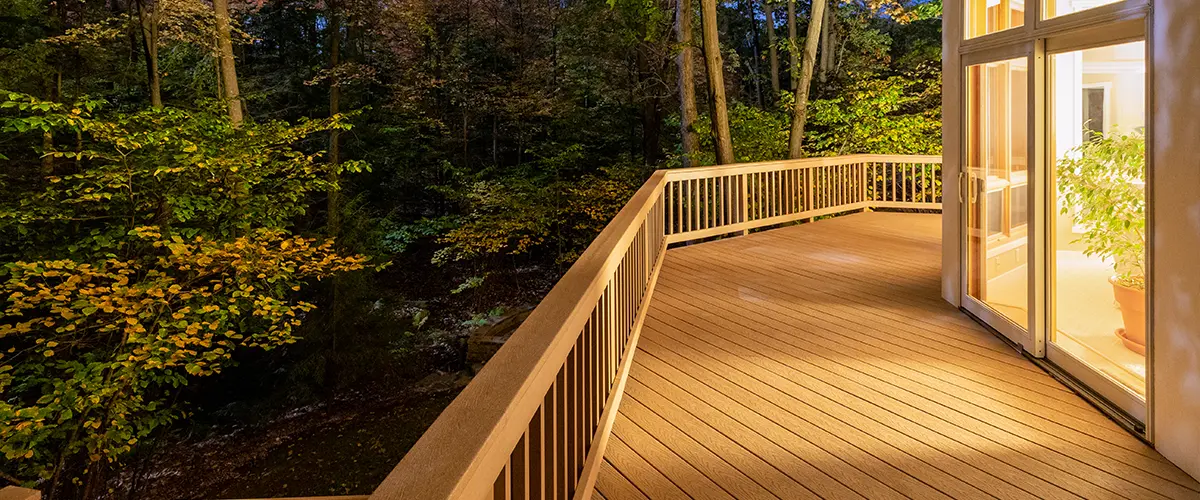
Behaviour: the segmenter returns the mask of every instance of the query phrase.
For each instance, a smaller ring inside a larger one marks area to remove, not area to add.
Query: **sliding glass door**
[[[965,307],[1020,345],[1027,334],[1030,305],[1028,261],[1029,130],[1028,109],[1029,64],[1027,57],[970,65],[966,74],[966,131],[964,167],[965,185],[965,232],[966,292]]]
[[[1146,314],[1146,191],[1145,131],[1146,73],[1145,43],[1138,41],[1049,54],[1047,93],[1049,103],[1047,148],[1051,167],[1047,173],[1048,227],[1049,320],[1047,356],[1052,360],[1140,421],[1145,416],[1147,319]]]
[[[1039,55],[993,60],[965,66],[963,97],[964,121],[960,196],[962,208],[963,307],[1034,356],[1042,356],[1136,420],[1145,421],[1147,320],[1146,315],[1146,63],[1144,41],[1124,41],[1107,45],[1090,38],[1062,36],[1037,44]]]

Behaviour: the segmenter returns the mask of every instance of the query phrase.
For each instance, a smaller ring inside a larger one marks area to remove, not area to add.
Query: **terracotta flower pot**
[[[1133,350],[1144,353],[1146,342],[1146,332],[1145,291],[1128,287],[1121,285],[1115,276],[1108,279],[1114,290],[1114,295],[1120,309],[1124,324],[1123,332],[1118,331],[1118,336]]]

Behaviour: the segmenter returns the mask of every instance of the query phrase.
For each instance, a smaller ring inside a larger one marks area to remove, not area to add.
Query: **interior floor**
[[[1124,386],[1145,397],[1145,356],[1127,348],[1114,332],[1123,326],[1123,320],[1108,279],[1112,274],[1111,265],[1101,259],[1085,256],[1081,251],[1057,251],[1056,270],[1056,334],[1050,340],[1059,347]],[[1028,295],[1027,280],[1028,266],[1021,266],[989,280],[987,286],[987,304],[1026,327]]]

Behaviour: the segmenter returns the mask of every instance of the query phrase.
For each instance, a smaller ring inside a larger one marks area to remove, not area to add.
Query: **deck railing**
[[[375,499],[491,498],[569,498],[591,489],[617,408],[648,298],[666,247],[662,191],[668,175],[664,170],[654,173],[596,239],[503,346],[433,424],[370,498]]]
[[[869,208],[940,209],[940,156],[853,155],[849,156],[658,171],[633,196],[505,344],[431,426],[369,499],[553,499],[586,498],[591,494],[620,401],[648,303],[668,244],[748,230],[812,217]]]
[[[696,239],[865,208],[940,208],[940,156],[850,155],[775,162],[708,167],[669,171],[668,184],[664,192],[667,219],[666,226],[668,243]]]

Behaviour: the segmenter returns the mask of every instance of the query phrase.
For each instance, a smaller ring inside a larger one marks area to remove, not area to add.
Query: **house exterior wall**
[[[1150,239],[1150,326],[1147,429],[1152,444],[1168,459],[1200,480],[1200,259],[1200,124],[1200,19],[1200,0],[1153,0],[1145,16],[1149,79],[1145,88],[1148,134],[1147,144]],[[964,88],[963,61],[973,53],[999,52],[1004,46],[1058,34],[1062,25],[1035,22],[1036,9],[1027,14],[1025,34],[1000,35],[992,44],[970,40],[963,49],[963,0],[944,0],[943,35],[943,184],[947,190],[943,200],[942,297],[955,306],[962,307],[962,208],[959,200],[964,110],[962,103]],[[1074,40],[1119,38],[1108,31],[1129,28],[1128,22],[1121,25],[1103,23],[1081,32]],[[1043,141],[1045,112],[1034,108],[1032,129],[1035,139]],[[1112,5],[1110,21],[1139,21],[1140,15],[1130,16],[1122,5]],[[1038,41],[1035,59],[1042,57],[1042,41]],[[1046,77],[1043,72],[1034,72],[1031,82]],[[1033,220],[1044,220],[1044,212],[1033,212]],[[1037,103],[1045,102],[1043,93],[1034,98]],[[1031,285],[1031,290],[1045,286],[1044,282]]]
[[[1200,65],[1196,62],[1200,49],[1200,0],[1155,1],[1151,12],[1150,37],[1152,66],[1150,108],[1152,112],[1152,129],[1148,149],[1151,160],[1151,221],[1153,225],[1151,271],[1152,294],[1150,314],[1152,326],[1151,420],[1152,442],[1162,454],[1194,477],[1200,479],[1200,261],[1196,258],[1200,247],[1200,87]]]
[[[943,83],[942,106],[943,126],[942,130],[943,150],[942,177],[943,184],[942,237],[942,297],[957,307],[961,307],[961,216],[962,212],[958,197],[962,187],[959,181],[963,119],[961,103],[964,82],[959,47],[963,32],[962,6],[961,0],[943,0]],[[951,186],[955,192],[948,192]]]

